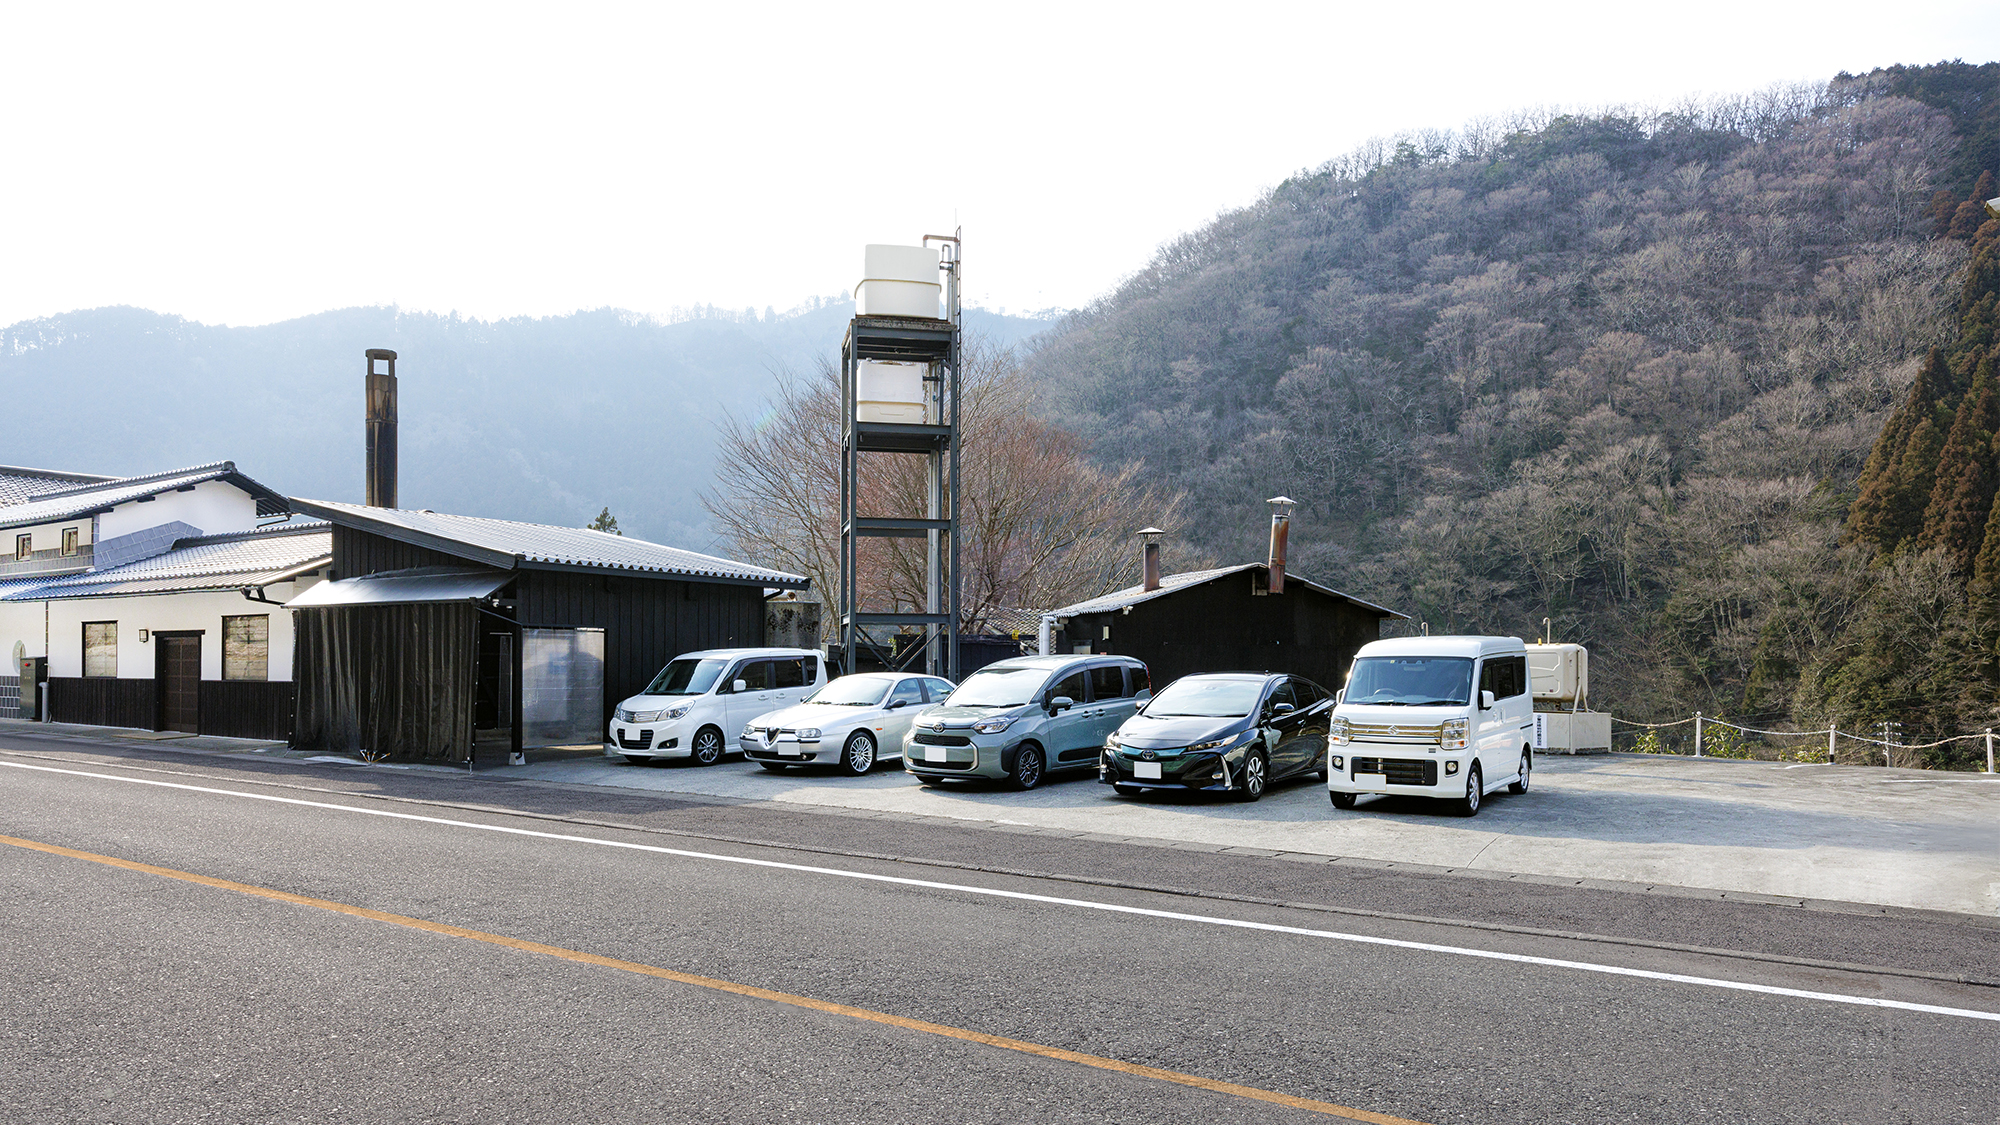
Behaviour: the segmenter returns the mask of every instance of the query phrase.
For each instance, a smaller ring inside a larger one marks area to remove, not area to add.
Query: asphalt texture
[[[1869,1007],[975,893],[981,890],[1999,1013],[2000,931],[1988,919],[1776,905],[1156,847],[1009,830],[440,773],[183,755],[79,739],[0,737],[0,834],[1426,1122],[1992,1122],[2000,1116],[2000,1022]],[[1305,1121],[1322,1114],[247,895],[16,847],[0,848],[8,954],[0,963],[0,1118],[10,1121],[924,1121]],[[697,853],[681,855],[255,800],[243,793]],[[925,887],[725,861],[728,857],[954,885]]]

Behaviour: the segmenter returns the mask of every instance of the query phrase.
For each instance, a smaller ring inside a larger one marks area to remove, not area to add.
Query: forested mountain
[[[362,352],[381,346],[399,352],[401,500],[403,506],[582,527],[607,504],[627,534],[704,551],[713,541],[698,494],[712,483],[720,421],[726,413],[755,420],[771,400],[777,369],[807,371],[838,346],[852,303],[831,299],[785,315],[704,311],[667,324],[614,309],[488,322],[385,308],[352,308],[251,328],[211,326],[128,307],[80,311],[0,328],[0,462],[95,473],[139,473],[226,458],[286,494],[358,502],[363,491]],[[967,329],[1004,344],[1019,341],[1048,323],[968,309]]]
[[[1697,709],[1763,722],[1854,726],[1887,717],[1918,726],[1906,688],[1880,675],[1830,701],[1825,681],[1846,667],[1868,607],[1897,582],[1877,548],[1841,541],[1844,519],[1876,437],[1932,349],[1954,343],[1967,243],[1949,232],[1979,170],[2000,163],[2000,63],[1896,69],[1663,112],[1548,116],[1391,139],[1285,182],[1260,201],[1172,244],[1118,291],[1066,320],[1031,356],[1053,413],[1082,426],[1104,463],[1138,463],[1145,482],[1189,492],[1198,520],[1176,531],[1226,561],[1261,554],[1266,497],[1284,492],[1302,502],[1291,532],[1297,570],[1409,612],[1433,630],[1537,635],[1550,617],[1557,637],[1592,644],[1596,700],[1631,718],[1678,717]],[[1993,721],[1988,704],[1963,699],[1948,713],[1926,712],[1932,728]]]

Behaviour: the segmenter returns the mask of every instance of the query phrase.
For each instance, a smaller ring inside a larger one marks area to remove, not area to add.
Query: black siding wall
[[[762,587],[570,572],[522,571],[517,582],[517,620],[530,625],[600,627],[605,629],[605,721],[619,701],[640,691],[669,660],[684,652],[713,648],[758,646],[764,643],[765,608]]]
[[[155,729],[157,721],[156,681],[152,679],[130,679],[99,677],[49,677],[50,717],[59,722],[145,729]]]
[[[289,740],[292,732],[295,703],[294,684],[289,682],[239,681],[204,681],[200,683],[200,729],[202,734],[254,739]]]
[[[472,567],[476,564],[467,559],[404,543],[368,532],[336,525],[333,529],[333,578],[349,578],[387,571],[429,566]]]
[[[1357,648],[1379,637],[1381,617],[1349,603],[1294,584],[1280,595],[1254,595],[1253,580],[1262,577],[1255,571],[1233,574],[1133,606],[1129,614],[1115,613],[1072,618],[1064,631],[1073,644],[1090,644],[1093,650],[1135,657],[1147,662],[1156,689],[1181,676],[1199,672],[1267,670],[1301,675],[1330,689],[1342,687]],[[1106,625],[1111,631],[1109,642],[1102,635]]]

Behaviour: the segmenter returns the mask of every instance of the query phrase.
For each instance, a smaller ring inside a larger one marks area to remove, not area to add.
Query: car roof
[[[762,655],[775,656],[819,656],[818,651],[807,649],[768,647],[756,648],[728,648],[692,651],[680,654],[674,659],[717,658],[727,658]]]
[[[1052,670],[1095,661],[1111,661],[1134,665],[1143,664],[1135,658],[1103,654],[1072,654],[1062,655],[1010,657],[985,666],[978,671],[993,669],[1037,669]]]
[[[1525,653],[1525,642],[1519,637],[1507,637],[1466,635],[1393,638],[1371,642],[1361,647],[1356,655],[1356,659],[1375,656],[1433,656],[1471,658],[1502,653]]]

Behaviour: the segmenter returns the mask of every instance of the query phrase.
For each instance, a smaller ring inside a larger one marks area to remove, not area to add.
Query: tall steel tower
[[[881,632],[921,627],[924,670],[956,681],[960,677],[959,612],[960,608],[959,453],[961,360],[960,237],[925,235],[922,247],[869,247],[867,274],[857,291],[856,311],[842,344],[842,460],[840,480],[841,574],[839,612],[844,672],[854,672],[858,652],[866,646],[892,667],[913,664],[916,651],[908,648],[898,661],[894,640]],[[860,605],[857,544],[865,537],[926,538],[926,586],[922,610],[864,612]],[[865,515],[857,511],[862,453],[923,456],[928,464],[924,517]],[[943,316],[938,316],[938,281],[919,279],[932,260],[942,278]]]

